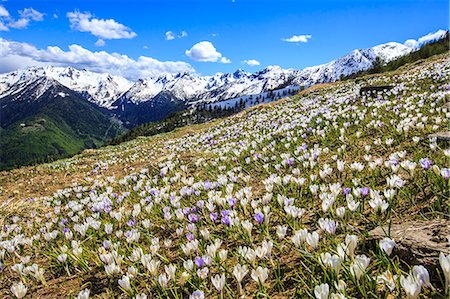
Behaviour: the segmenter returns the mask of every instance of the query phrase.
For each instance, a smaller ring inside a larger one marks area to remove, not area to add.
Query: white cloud
[[[4,6],[0,5],[0,17],[8,17],[10,16],[8,11],[7,10]]]
[[[42,21],[44,18],[44,14],[30,7],[31,8],[26,8],[23,10],[18,12],[23,19],[30,19],[36,21]]]
[[[22,29],[27,27],[29,23],[29,19],[22,18],[16,21],[13,21],[9,23],[8,24],[9,27],[17,29]]]
[[[141,56],[137,59],[132,59],[126,55],[122,55],[118,53],[109,53],[105,51],[99,51],[93,52],[86,49],[79,45],[74,44],[69,46],[67,52],[56,46],[50,46],[44,49],[38,49],[33,45],[25,43],[10,41],[0,38],[0,72],[4,72],[23,67],[34,65],[50,64],[57,66],[72,66],[76,68],[84,68],[96,72],[105,72],[126,77],[131,80],[170,73],[187,72],[196,72],[189,63],[178,61],[160,61],[151,57]],[[3,62],[10,62],[5,66]]]
[[[187,32],[183,30],[177,35],[172,31],[167,31],[165,34],[165,39],[169,41],[172,40],[174,40],[176,38],[183,38],[187,36],[188,34]]]
[[[106,46],[105,45],[105,41],[103,39],[99,39],[95,42],[95,46],[100,47]]]
[[[171,31],[167,31],[165,34],[166,41],[167,40],[174,40],[175,38],[174,33]]]
[[[208,41],[203,41],[196,44],[189,50],[185,51],[186,55],[193,61],[206,62],[215,62],[219,61],[222,63],[232,63],[228,58],[222,56],[221,52],[218,52],[212,43]]]
[[[429,43],[440,39],[446,35],[447,31],[442,29],[432,33],[430,33],[424,36],[419,38],[418,40],[410,39],[404,42],[404,45],[408,46],[408,47],[416,49],[427,43]]]
[[[84,13],[77,11],[69,12],[68,11],[67,16],[69,20],[71,29],[82,32],[89,32],[93,35],[99,38],[104,39],[129,39],[133,38],[138,35],[130,29],[124,25],[119,23],[112,19],[98,19],[94,18],[92,14],[88,12]]]
[[[308,40],[313,36],[309,35],[293,35],[292,37],[288,38],[282,38],[283,41],[288,42],[293,42],[297,43],[300,42],[304,43],[308,42]]]
[[[249,60],[245,60],[241,63],[243,63],[250,66],[259,66],[260,64],[261,63],[257,60],[251,59]]]
[[[11,28],[20,29],[26,28],[29,25],[30,21],[42,21],[44,18],[44,14],[32,8],[27,8],[18,11],[20,17],[18,20],[14,20],[6,9],[6,8],[0,5],[0,31],[7,31]]]
[[[1,21],[0,22],[0,31],[9,31],[8,27]]]

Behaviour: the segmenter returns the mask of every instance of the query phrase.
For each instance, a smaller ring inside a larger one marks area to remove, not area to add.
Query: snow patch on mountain
[[[27,69],[19,70],[6,74],[0,75],[0,97],[5,95],[6,91],[16,84],[21,85],[34,81],[38,78],[44,78],[42,77],[52,78],[70,89],[80,93],[88,100],[102,107],[108,107],[114,100],[131,87],[132,83],[124,78],[103,73],[96,73],[84,70],[78,70],[71,67],[60,67],[46,66],[44,67],[32,67]]]

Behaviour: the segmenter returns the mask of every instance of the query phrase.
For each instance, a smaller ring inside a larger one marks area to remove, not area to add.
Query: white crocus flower
[[[390,291],[394,291],[395,289],[395,282],[397,279],[397,275],[393,275],[391,272],[391,271],[388,270],[381,275],[377,276],[377,283],[386,285],[389,289]]]
[[[18,283],[14,283],[11,288],[11,291],[14,295],[15,296],[20,299],[21,298],[22,298],[26,295],[27,291],[27,287],[20,281]]]
[[[316,299],[328,299],[329,295],[329,286],[326,282],[325,284],[321,284],[316,286],[315,285],[314,292]]]
[[[226,280],[225,274],[218,275],[218,274],[211,278],[211,281],[215,288],[220,292],[222,292],[223,288],[224,288]]]
[[[450,287],[450,254],[446,256],[445,254],[441,252],[439,256],[439,262],[445,277],[445,284],[446,292],[448,292]]]
[[[400,283],[406,294],[408,299],[415,299],[419,296],[421,288],[420,284],[418,283],[414,277],[411,274],[406,277],[402,275],[400,278]]]
[[[252,279],[256,282],[260,282],[262,285],[267,280],[268,276],[268,269],[260,266],[256,267],[258,268],[252,270],[251,275]]]
[[[119,286],[123,288],[124,290],[128,292],[132,290],[131,288],[130,279],[130,278],[127,273],[127,275],[122,276],[122,279],[119,279],[118,282]]]
[[[317,248],[319,241],[319,234],[316,232],[312,232],[314,233],[308,233],[308,235],[306,237],[306,241],[313,249]]]
[[[364,255],[359,255],[355,257],[355,259],[350,266],[350,273],[359,280],[362,277],[366,270],[370,262],[370,259]]]
[[[387,238],[383,238],[379,243],[379,247],[389,256],[391,255],[392,251],[396,244],[394,240],[391,239],[386,237]]]
[[[90,290],[89,289],[85,289],[81,291],[80,291],[77,296],[76,299],[88,299],[90,294]]]

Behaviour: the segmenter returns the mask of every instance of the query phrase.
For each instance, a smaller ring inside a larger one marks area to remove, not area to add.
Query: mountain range
[[[332,82],[353,74],[370,69],[377,63],[387,63],[417,50],[417,46],[392,42],[370,48],[355,50],[342,57],[325,64],[306,68],[302,70],[284,69],[278,66],[271,66],[252,74],[239,69],[233,73],[219,73],[209,76],[187,73],[172,74],[140,79],[136,82],[132,82],[122,77],[65,67],[51,66],[27,68],[0,75],[0,124],[2,137],[0,143],[2,151],[0,166],[17,164],[17,152],[21,150],[30,152],[33,159],[56,155],[72,154],[83,148],[97,146],[106,140],[122,132],[124,127],[131,128],[143,123],[161,120],[175,112],[200,106],[222,103],[250,96],[263,96],[274,90],[296,89],[320,83]],[[28,143],[28,139],[39,140],[41,145],[33,149],[36,142]],[[50,141],[42,140],[50,130],[54,133],[47,136]],[[60,136],[56,141],[51,139],[54,134]],[[441,38],[447,33],[443,31]]]

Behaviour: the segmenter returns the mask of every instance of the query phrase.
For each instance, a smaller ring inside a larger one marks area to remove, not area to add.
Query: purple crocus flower
[[[197,290],[193,292],[189,298],[192,299],[204,299],[205,297],[204,298],[204,293],[202,291],[198,290]]]
[[[221,223],[227,226],[229,226],[231,223],[231,221],[229,217],[227,216],[226,216],[221,219]]]
[[[210,213],[210,217],[211,221],[216,222],[218,217],[218,214],[216,213]]]
[[[198,256],[196,257],[195,257],[194,261],[195,265],[199,268],[202,268],[205,263],[203,258]]]
[[[345,187],[344,190],[344,194],[346,195],[350,193],[351,192],[351,188],[347,187]]]
[[[199,221],[200,218],[198,214],[197,214],[192,213],[188,215],[188,218],[190,222],[195,223],[198,221]]]
[[[228,202],[231,208],[235,208],[234,207],[236,204],[237,200],[233,198],[229,198],[231,199],[228,199]]]
[[[369,194],[370,190],[368,187],[365,187],[361,188],[361,195],[365,197],[366,196]]]
[[[204,201],[203,200],[199,200],[198,202],[197,200],[197,206],[199,209],[203,209],[204,205]]]
[[[131,219],[127,221],[127,225],[130,227],[132,227],[136,224],[136,220],[132,219]]]
[[[204,189],[207,190],[211,189],[212,185],[213,186],[211,182],[207,180],[207,181],[204,182]]]
[[[65,234],[69,232],[70,230],[70,229],[66,227],[66,228],[63,229],[63,233]]]
[[[66,224],[68,220],[66,218],[62,218],[60,222],[61,225],[64,226]]]
[[[230,214],[230,210],[222,210],[221,212],[221,216],[224,217],[228,216]]]
[[[424,170],[426,170],[430,169],[431,165],[432,165],[432,161],[428,158],[423,158],[425,159],[420,159],[420,163]]]
[[[188,240],[189,241],[193,241],[195,238],[194,234],[192,232],[188,232],[186,235],[186,236]]]
[[[294,164],[294,159],[293,158],[289,158],[286,160],[288,165],[291,166]]]
[[[260,224],[262,224],[264,221],[264,215],[261,213],[257,213],[254,215],[254,219]]]

